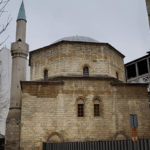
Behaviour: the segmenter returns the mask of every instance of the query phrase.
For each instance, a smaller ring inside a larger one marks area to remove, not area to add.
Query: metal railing
[[[143,140],[139,140],[136,142],[131,141],[133,140],[116,141],[100,141],[84,142],[72,142],[56,143],[43,143],[43,150],[150,150],[150,139],[147,139]]]

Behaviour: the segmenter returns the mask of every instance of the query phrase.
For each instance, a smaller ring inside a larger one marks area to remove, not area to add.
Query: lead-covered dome
[[[79,35],[75,36],[65,37],[54,42],[53,44],[56,43],[63,41],[68,41],[81,42],[85,42],[96,43],[100,43],[100,42],[96,40],[89,37],[81,36],[77,36]]]

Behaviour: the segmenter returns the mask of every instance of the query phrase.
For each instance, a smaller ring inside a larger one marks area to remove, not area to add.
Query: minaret
[[[6,150],[19,150],[20,148],[20,129],[21,123],[20,125],[21,119],[21,92],[20,81],[25,81],[26,79],[26,69],[27,59],[29,48],[28,44],[24,42],[26,42],[26,24],[27,22],[25,13],[24,2],[22,1],[17,20],[16,38],[16,42],[12,43],[11,47],[12,61],[12,73],[11,88],[11,92],[10,105],[9,112],[6,123],[5,143],[6,144],[5,149]]]

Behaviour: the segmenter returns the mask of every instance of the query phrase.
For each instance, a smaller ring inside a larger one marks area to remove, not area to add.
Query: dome
[[[98,43],[100,42],[96,40],[89,37],[81,36],[77,36],[79,35],[75,36],[65,37],[54,42],[53,44],[56,43],[63,41],[68,41],[81,42],[87,42],[94,43]]]

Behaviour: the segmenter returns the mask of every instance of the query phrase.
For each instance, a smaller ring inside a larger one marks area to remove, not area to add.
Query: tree
[[[0,0],[0,19],[4,13],[8,11],[5,11],[5,9],[10,0]],[[10,19],[10,15],[9,15],[6,20],[6,23],[2,24],[0,24],[0,35],[4,32],[5,32],[10,23],[12,19],[11,17]],[[9,37],[9,34],[4,40],[0,41],[0,48],[2,46]]]

